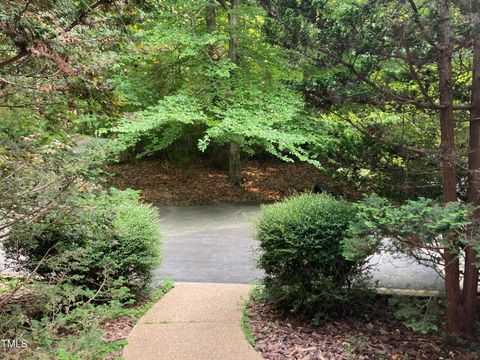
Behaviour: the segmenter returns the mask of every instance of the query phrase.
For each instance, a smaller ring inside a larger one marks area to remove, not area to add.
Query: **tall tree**
[[[237,64],[238,50],[238,36],[237,32],[238,20],[238,11],[240,0],[231,0],[230,10],[228,14],[229,29],[230,33],[229,48],[229,58],[233,64]],[[229,182],[233,185],[239,185],[242,183],[241,172],[241,151],[240,144],[236,142],[231,142],[229,146]]]
[[[438,58],[440,115],[441,142],[440,147],[442,155],[442,180],[443,198],[444,202],[452,202],[457,200],[456,189],[456,160],[455,137],[455,127],[453,109],[453,86],[454,82],[452,64],[453,49],[451,24],[450,20],[451,16],[451,11],[447,0],[438,0],[438,12],[440,24],[439,28],[440,32],[438,47]],[[462,301],[460,287],[460,277],[459,258],[453,251],[445,250],[443,254],[445,265],[445,283],[447,300],[449,305],[447,309],[447,331],[465,335],[465,331],[461,329],[462,323],[466,320],[464,312],[462,308]],[[452,244],[456,239],[451,239]]]
[[[469,155],[468,168],[469,172],[468,181],[468,201],[478,208],[474,212],[474,217],[477,222],[480,217],[480,211],[477,206],[480,206],[480,3],[474,0],[470,2],[470,13],[471,29],[473,36],[472,53],[473,51],[472,68],[471,103],[469,129]],[[468,335],[475,326],[478,285],[479,277],[478,254],[474,247],[468,246],[465,250],[465,274],[463,299],[465,324],[464,326]],[[470,237],[473,237],[477,229],[470,229]]]

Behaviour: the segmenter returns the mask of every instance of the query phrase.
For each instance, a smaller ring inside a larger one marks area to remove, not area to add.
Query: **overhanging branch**
[[[19,60],[27,55],[27,52],[25,51],[20,51],[18,54],[9,59],[0,62],[0,68],[2,68],[11,64]]]

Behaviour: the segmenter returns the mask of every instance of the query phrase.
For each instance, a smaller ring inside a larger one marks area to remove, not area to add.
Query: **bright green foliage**
[[[355,210],[350,204],[327,195],[302,195],[274,205],[264,206],[256,227],[256,237],[260,243],[260,253],[257,265],[267,273],[264,282],[266,294],[292,311],[307,316],[311,319],[353,313],[361,307],[360,294],[366,295],[363,281],[360,272],[365,259],[348,260],[343,257],[341,243],[349,226],[355,215]]]
[[[214,120],[199,145],[201,149],[205,150],[210,141],[222,143],[233,141],[241,143],[246,151],[250,150],[255,145],[259,145],[272,154],[284,160],[291,161],[291,155],[309,162],[308,152],[300,146],[314,139],[310,134],[301,132],[298,123],[305,120],[301,113],[303,107],[303,103],[298,95],[285,88],[278,88],[266,87],[262,89],[256,88],[252,84],[242,84],[243,88],[237,87],[234,95],[219,103],[220,108],[214,108],[214,118],[220,120]]]
[[[122,121],[115,130],[119,137],[113,145],[115,151],[124,151],[134,146],[141,141],[145,141],[145,146],[143,152],[139,155],[149,155],[170,145],[182,135],[187,125],[203,124],[205,120],[205,116],[201,107],[197,104],[195,99],[185,95],[173,95],[167,97],[157,105],[150,108],[140,113],[135,114],[134,118]]]
[[[144,291],[151,278],[153,269],[159,264],[160,235],[158,227],[158,215],[152,206],[138,204],[138,194],[132,191],[120,191],[112,190],[110,194],[100,193],[72,199],[72,204],[68,213],[60,216],[54,212],[41,221],[33,223],[20,223],[14,227],[4,244],[7,258],[15,260],[19,266],[30,271],[35,271],[45,279],[53,282],[60,281],[95,291],[101,291],[101,297],[115,297],[116,292],[126,286],[134,295]]]
[[[166,148],[183,135],[188,127],[195,126],[203,128],[203,135],[198,138],[198,149],[204,152],[210,144],[240,143],[244,151],[251,152],[259,146],[274,155],[290,162],[293,157],[319,164],[311,158],[307,144],[313,140],[312,135],[301,130],[301,124],[308,120],[301,95],[287,85],[287,81],[299,77],[300,73],[287,62],[284,52],[266,42],[261,31],[264,13],[252,3],[247,3],[239,8],[240,25],[235,30],[239,38],[238,63],[232,63],[226,55],[229,35],[226,22],[227,14],[222,8],[207,1],[196,2],[188,1],[166,2],[159,6],[158,12],[142,29],[135,29],[137,40],[130,50],[133,54],[123,59],[130,67],[135,63],[134,68],[115,76],[127,102],[124,109],[137,111],[112,130],[118,135],[114,148],[118,151],[140,144],[143,150],[140,155],[147,155]],[[216,29],[212,31],[205,26],[206,10],[213,5],[216,11]]]
[[[372,195],[355,205],[357,212],[355,220],[351,223],[347,237],[343,240],[345,256],[350,259],[361,258],[382,250],[387,251],[405,253],[422,262],[436,267],[442,265],[441,253],[446,249],[458,254],[459,245],[465,245],[467,241],[465,229],[471,222],[472,207],[460,202],[451,202],[445,205],[437,203],[430,199],[420,198],[416,200],[411,200],[400,206],[396,206],[387,200],[376,195]],[[476,235],[471,238],[476,239]]]

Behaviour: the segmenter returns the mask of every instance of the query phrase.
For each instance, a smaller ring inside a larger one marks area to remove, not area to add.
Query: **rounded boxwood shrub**
[[[112,189],[108,192],[80,195],[71,201],[68,208],[54,212],[41,221],[30,224],[20,223],[12,230],[4,244],[7,259],[13,260],[18,266],[29,271],[34,271],[44,279],[53,282],[67,283],[93,290],[101,289],[105,296],[118,297],[140,294],[146,287],[151,279],[153,271],[160,261],[160,245],[161,237],[157,212],[152,206],[139,203],[139,195],[134,191],[121,191]]]
[[[364,279],[361,274],[361,267],[366,259],[354,261],[346,260],[342,255],[341,242],[355,214],[354,208],[347,202],[336,199],[329,195],[308,194],[294,197],[280,203],[264,206],[256,225],[256,237],[260,243],[258,266],[266,272],[264,282],[266,295],[296,313],[315,319],[322,317],[343,315],[357,310],[362,301],[358,298],[368,293]]]

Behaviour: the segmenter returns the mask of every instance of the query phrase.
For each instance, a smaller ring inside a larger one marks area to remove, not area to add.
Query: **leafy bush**
[[[360,293],[367,294],[364,278],[359,274],[365,259],[359,259],[354,261],[346,260],[342,255],[341,241],[355,214],[354,208],[344,201],[323,195],[304,195],[291,198],[281,203],[263,207],[261,215],[257,223],[256,237],[260,242],[261,249],[258,266],[266,272],[265,291],[269,297],[280,302],[294,312],[316,318],[328,315],[344,315],[351,311],[356,311],[361,302],[356,300]]]
[[[160,235],[156,210],[150,206],[138,203],[138,194],[133,191],[119,191],[113,189],[109,192],[99,192],[76,197],[70,207],[67,213],[61,214],[53,213],[41,221],[29,224],[21,222],[13,228],[4,244],[7,256],[24,269],[35,272],[50,282],[63,282],[101,292],[102,296],[123,298],[130,293],[139,294],[147,285],[151,277],[152,271],[159,262]]]

